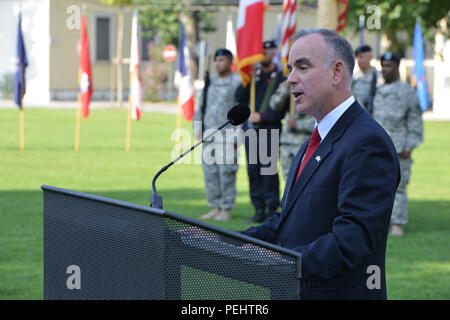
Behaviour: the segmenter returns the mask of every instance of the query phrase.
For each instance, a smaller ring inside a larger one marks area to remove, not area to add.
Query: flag
[[[180,105],[184,116],[186,121],[190,121],[193,117],[194,113],[194,90],[190,74],[189,67],[189,50],[186,44],[186,42],[183,24],[180,17],[179,45],[178,50],[177,73],[175,78],[179,89],[178,102]]]
[[[18,29],[17,34],[17,40],[16,59],[17,67],[15,75],[14,94],[14,100],[18,107],[22,109],[22,100],[25,93],[25,69],[28,65],[28,61],[24,44],[22,31],[21,24],[21,13],[19,13]]]
[[[250,80],[250,66],[255,63],[261,61],[263,58],[262,50],[263,36],[263,22],[264,12],[267,6],[267,2],[263,0],[240,0],[239,5],[237,21],[237,55],[236,59],[237,63],[237,68],[241,76],[243,85],[246,86]]]
[[[234,59],[231,69],[234,73],[236,70],[235,58],[236,56],[236,41],[234,32],[233,28],[233,24],[230,16],[227,22],[226,46],[224,47],[229,50],[233,55]]]
[[[234,56],[236,56],[236,42],[235,35],[233,29],[233,24],[231,18],[229,18],[227,22],[226,44],[225,48],[229,50],[233,55]]]
[[[337,31],[341,31],[345,29],[347,22],[346,16],[348,9],[348,0],[318,0],[318,7],[317,28],[323,28]]]
[[[130,91],[131,115],[134,120],[142,118],[143,90],[142,85],[142,81],[139,73],[139,69],[141,57],[140,56],[140,48],[138,30],[138,14],[136,9],[133,13],[132,23],[131,42],[130,65]]]
[[[413,73],[413,77],[416,87],[417,93],[419,100],[421,108],[424,112],[428,107],[427,85],[425,77],[424,58],[424,54],[422,33],[420,25],[417,20],[415,27],[415,30],[413,44],[413,56],[415,63]]]
[[[295,34],[296,30],[296,12],[297,0],[283,0],[283,7],[284,10],[283,15],[282,38],[281,47],[281,60],[285,66],[284,70],[284,74],[287,75],[287,70],[286,66],[288,61],[289,56],[289,52],[291,45],[291,37]]]
[[[274,59],[274,63],[276,64],[278,69],[281,69],[281,55],[280,51],[281,37],[281,15],[278,15],[277,18],[277,24],[275,37],[275,41],[277,48],[276,55]]]
[[[90,62],[89,51],[89,41],[86,29],[86,15],[83,13],[81,23],[81,32],[79,44],[78,48],[79,50],[79,81],[81,98],[82,114],[84,118],[87,118],[89,114],[89,105],[91,96],[93,91],[92,82],[92,78]]]

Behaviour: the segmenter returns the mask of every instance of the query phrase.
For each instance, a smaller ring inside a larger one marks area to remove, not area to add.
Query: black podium
[[[300,299],[300,282],[301,258],[299,253],[231,231],[166,211],[87,194],[43,185],[44,194],[44,299],[215,299]]]

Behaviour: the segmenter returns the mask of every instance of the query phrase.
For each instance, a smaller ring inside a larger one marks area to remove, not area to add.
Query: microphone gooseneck
[[[228,120],[213,132],[194,145],[178,157],[170,162],[169,164],[160,169],[154,177],[152,181],[152,194],[150,202],[150,207],[161,209],[163,208],[163,204],[162,197],[159,196],[156,189],[156,181],[159,176],[171,166],[193,150],[199,145],[208,140],[215,134],[230,123],[235,126],[239,125],[246,121],[250,115],[250,111],[247,105],[243,104],[237,104],[228,112],[227,116]]]

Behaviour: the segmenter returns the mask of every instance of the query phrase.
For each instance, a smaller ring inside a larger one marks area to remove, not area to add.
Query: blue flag
[[[421,28],[419,23],[417,22],[415,26],[415,30],[413,44],[413,56],[415,63],[413,73],[415,80],[417,93],[421,108],[424,112],[428,107],[428,102],[427,85],[425,77],[425,69],[423,64],[424,60],[424,54],[422,33]]]
[[[276,55],[274,59],[274,62],[277,66],[280,71],[281,69],[281,55],[280,51],[281,35],[281,27],[279,23],[276,28],[276,40],[275,40],[277,48]]]
[[[22,109],[22,99],[25,93],[25,69],[28,65],[28,63],[24,44],[23,39],[21,24],[21,13],[19,13],[18,29],[17,34],[17,38],[16,61],[16,68],[14,90],[14,100],[18,107]]]

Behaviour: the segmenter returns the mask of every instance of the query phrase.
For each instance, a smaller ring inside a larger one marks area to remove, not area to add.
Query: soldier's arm
[[[286,103],[289,103],[290,95],[290,90],[284,85],[286,84],[281,84],[273,94],[270,98],[269,103],[269,105],[270,109],[275,110],[283,110],[283,108],[285,108]]]
[[[245,88],[241,83],[236,90],[235,95],[235,99],[236,103],[241,103],[248,104],[249,102],[249,93],[250,95],[249,89],[250,85],[247,85]]]
[[[203,90],[200,96],[200,99],[198,99],[196,104],[194,117],[193,120],[196,121],[201,121],[202,119],[202,113],[201,106],[203,102],[204,96],[204,90]]]
[[[407,126],[408,130],[406,142],[406,150],[411,151],[422,143],[423,139],[423,129],[422,112],[418,98],[415,90],[411,88],[409,92],[407,101],[408,101]]]
[[[290,98],[289,100],[290,95],[290,91],[286,88],[284,84],[281,84],[273,94],[269,101],[269,107],[265,112],[261,113],[261,123],[279,123],[284,117],[289,108]]]
[[[268,108],[265,112],[261,113],[261,123],[277,123],[281,121],[284,117],[286,113],[288,107],[284,106],[283,109],[275,111],[270,108]],[[289,104],[286,105],[289,106]]]
[[[306,116],[302,118],[297,120],[296,123],[296,131],[302,133],[312,134],[313,130],[314,130],[315,120],[313,117],[309,116]]]

